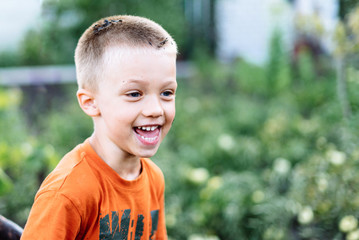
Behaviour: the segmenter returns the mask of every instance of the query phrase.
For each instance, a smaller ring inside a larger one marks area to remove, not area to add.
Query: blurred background
[[[64,154],[83,141],[92,133],[92,122],[79,108],[75,97],[76,87],[73,55],[79,36],[94,21],[105,16],[121,14],[141,15],[160,23],[175,39],[179,45],[178,74],[177,115],[172,129],[157,153],[152,159],[162,168],[166,178],[166,214],[168,234],[171,240],[306,239],[338,239],[359,240],[359,192],[359,7],[356,0],[120,0],[16,0],[0,0],[0,214],[24,226],[39,185]]]

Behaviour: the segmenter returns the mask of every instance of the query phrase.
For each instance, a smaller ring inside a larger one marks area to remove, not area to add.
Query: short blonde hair
[[[135,16],[123,15],[119,15],[101,19],[92,24],[82,35],[79,40],[75,52],[75,60],[77,80],[79,88],[97,91],[99,79],[102,74],[102,70],[105,62],[104,53],[108,47],[119,47],[120,49],[146,50],[154,50],[167,53],[177,54],[177,46],[175,42],[168,32],[163,29],[160,25],[146,18]]]

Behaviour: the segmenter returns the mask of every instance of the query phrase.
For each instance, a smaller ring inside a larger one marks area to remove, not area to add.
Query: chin
[[[150,151],[145,151],[138,154],[137,156],[139,156],[141,158],[150,158],[156,154],[157,150],[158,149]]]
[[[151,155],[141,155],[139,156],[140,160],[141,158],[145,158],[149,159],[153,156],[155,155],[153,154]]]

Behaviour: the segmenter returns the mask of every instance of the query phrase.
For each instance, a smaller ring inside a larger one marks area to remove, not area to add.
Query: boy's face
[[[152,50],[143,54],[133,51],[126,51],[118,58],[105,66],[103,75],[98,90],[95,95],[95,100],[100,113],[95,122],[95,131],[102,131],[101,135],[105,137],[110,144],[119,148],[124,154],[124,156],[150,157],[155,154],[161,142],[170,129],[175,116],[175,92],[177,87],[176,76],[176,55],[160,54]],[[118,51],[111,48],[106,51]]]

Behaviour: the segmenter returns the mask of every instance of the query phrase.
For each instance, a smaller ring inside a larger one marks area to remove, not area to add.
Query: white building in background
[[[30,28],[34,28],[38,22],[37,21],[41,13],[41,8],[42,0],[0,0],[0,24],[1,28],[0,33],[0,51],[11,50],[16,49],[23,38],[26,32]]]
[[[293,21],[293,10],[290,4],[283,0],[219,0],[216,9],[217,39],[217,54],[220,59],[229,60],[240,57],[257,64],[263,64],[267,58],[270,39],[275,28],[277,28],[282,32],[284,37],[283,41],[287,44],[291,41]]]
[[[331,34],[337,21],[338,9],[338,0],[294,0],[290,1],[286,0],[218,0],[216,7],[217,52],[217,56],[224,61],[229,61],[235,58],[240,57],[259,65],[264,64],[268,58],[270,38],[276,28],[282,32],[282,38],[284,46],[289,50],[293,47],[295,32],[294,18],[299,15],[306,16],[318,15],[325,29],[326,33],[323,37],[324,44],[330,49]]]

